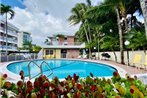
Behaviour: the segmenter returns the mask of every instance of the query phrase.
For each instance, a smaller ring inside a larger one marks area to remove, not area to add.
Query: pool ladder
[[[33,79],[34,78],[40,74],[43,75],[43,69],[42,68],[43,64],[46,64],[49,69],[49,70],[46,71],[50,71],[52,72],[48,75],[46,76],[48,77],[53,74],[53,71],[47,62],[43,61],[40,65],[40,66],[35,62],[34,61],[30,61],[28,65],[28,70],[29,80]],[[31,77],[31,71],[30,66],[32,63],[40,69],[40,73],[36,74],[35,76]]]

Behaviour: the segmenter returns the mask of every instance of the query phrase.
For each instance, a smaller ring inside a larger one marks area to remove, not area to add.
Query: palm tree
[[[143,49],[145,54],[146,54],[147,41],[145,33],[145,30],[139,31],[133,28],[130,32],[127,37],[128,37],[128,39],[130,42],[129,48],[133,49],[134,50],[141,48]],[[144,28],[143,27],[143,29],[144,29]]]
[[[75,25],[81,23],[81,27],[83,27],[86,35],[87,43],[90,43],[91,41],[90,26],[89,28],[88,22],[85,18],[85,16],[84,16],[86,12],[91,6],[91,1],[89,0],[87,0],[87,5],[83,3],[80,3],[76,4],[74,8],[72,8],[71,13],[72,11],[72,15],[67,19],[72,23],[70,24]],[[89,55],[91,58],[91,50],[89,46]]]
[[[51,41],[50,37],[47,36],[47,37],[44,42],[45,44],[50,45],[51,45]]]
[[[140,3],[142,10],[143,13],[145,26],[146,38],[147,40],[147,25],[146,22],[147,24],[147,19],[146,14],[147,16],[146,10],[147,12],[146,8],[146,4],[145,4],[145,0],[139,0],[140,2]],[[145,5],[144,7],[143,5],[144,5]],[[144,4],[143,4],[143,3],[144,3]]]
[[[11,20],[14,16],[14,12],[11,8],[10,6],[6,6],[2,4],[0,6],[1,11],[0,12],[1,15],[5,14],[5,20],[6,18],[5,22],[6,20],[6,25],[5,29],[6,33],[6,54],[8,54],[8,43],[7,36],[8,38],[7,31],[7,27],[8,29],[7,24],[7,15],[10,14],[10,18]]]
[[[102,43],[101,46],[102,49],[111,50],[114,54],[116,63],[117,61],[117,56],[115,52],[116,49],[119,48],[119,44],[118,46],[119,41],[119,37],[117,36],[113,37],[115,36],[111,37],[113,36],[104,36],[101,40]]]
[[[119,41],[120,45],[120,49],[121,59],[121,63],[124,64],[124,44],[122,26],[120,25],[120,21],[122,18],[123,16],[125,23],[125,30],[128,31],[128,26],[126,16],[127,16],[125,6],[125,4],[124,0],[105,0],[104,2],[95,7],[93,7],[90,11],[92,12],[90,13],[94,15],[92,16],[100,17],[106,15],[104,16],[108,15],[110,18],[112,14],[113,17],[113,14],[111,12],[115,13],[114,15],[116,15],[117,24],[119,36],[120,43]],[[104,18],[100,19],[99,17],[100,20],[99,21],[97,17],[97,19],[98,21],[103,24],[104,23],[106,22]]]

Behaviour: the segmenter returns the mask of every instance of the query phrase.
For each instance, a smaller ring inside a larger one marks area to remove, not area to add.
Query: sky
[[[68,18],[71,14],[71,9],[76,5],[74,4],[84,2],[87,0],[2,0],[1,3],[5,5],[10,5],[14,11],[15,13],[15,15],[13,19],[9,20],[8,21],[14,25],[19,28],[20,31],[30,32],[32,37],[32,40],[33,44],[41,45],[45,40],[48,37],[46,36],[51,36],[59,33],[62,34],[70,35],[74,35],[77,30],[78,30],[79,26],[79,25],[72,26],[68,20],[67,20]],[[94,5],[103,0],[91,0],[93,5]]]
[[[78,29],[80,25],[74,25],[73,27],[67,19],[71,14],[71,10],[75,5],[77,3],[86,2],[86,0],[0,0],[2,4],[11,6],[15,13],[15,15],[13,19],[9,20],[8,21],[14,25],[19,28],[20,31],[30,32],[32,37],[32,40],[33,44],[42,45],[47,37],[48,36],[52,36],[58,34],[74,35]],[[104,0],[90,0],[92,1],[92,5],[95,5]],[[143,18],[141,18],[139,17],[142,22],[144,21]],[[137,13],[136,14],[137,16]]]

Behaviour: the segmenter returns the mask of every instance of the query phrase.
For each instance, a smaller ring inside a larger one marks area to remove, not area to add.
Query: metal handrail
[[[34,61],[30,61],[28,65],[28,69],[29,79],[30,80],[36,77],[37,76],[41,73],[41,69],[40,66],[37,65]],[[33,63],[40,69],[40,73],[39,73],[36,75],[32,77],[31,78],[30,68],[30,64]]]
[[[40,74],[43,75],[43,72],[42,67],[44,63],[46,64],[51,71],[51,73],[46,77],[49,77],[52,73],[53,75],[53,70],[52,69],[48,64],[47,62],[43,61],[40,66],[36,63],[34,61],[30,61],[28,65],[28,69],[29,79],[30,80],[34,78]],[[40,71],[41,72],[36,75],[32,77],[31,76],[30,69],[30,65],[31,63],[35,64],[40,70]]]
[[[48,64],[47,62],[43,61],[40,66],[41,71],[41,75],[43,75],[42,65],[45,63],[49,68],[51,71],[52,72],[48,75],[46,76],[49,77],[52,73],[53,75],[53,70],[52,69]]]

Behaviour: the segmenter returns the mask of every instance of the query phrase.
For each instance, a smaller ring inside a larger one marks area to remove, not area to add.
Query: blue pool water
[[[90,73],[93,73],[94,76],[101,76],[99,77],[106,76],[112,76],[113,72],[117,70],[107,65],[99,63],[88,62],[75,60],[62,60],[52,59],[54,60],[43,60],[46,62],[47,62],[50,67],[52,70],[53,74],[52,74],[47,78],[52,78],[56,76],[61,79],[62,78],[64,78],[68,76],[69,75],[73,76],[74,73],[78,74],[81,77],[86,77],[90,75]],[[25,61],[23,62],[18,62],[9,64],[7,67],[8,70],[16,74],[19,74],[20,71],[23,70],[26,77],[27,75],[28,77],[28,66],[29,62]],[[39,72],[40,74],[40,68],[34,65],[36,65],[36,64],[40,66],[42,62],[44,61],[42,60],[36,60],[35,63],[37,64],[31,63],[30,62],[30,67],[31,77],[32,77],[38,74]],[[51,73],[51,71],[47,65],[46,63],[44,63],[42,64],[43,74],[47,76]]]

